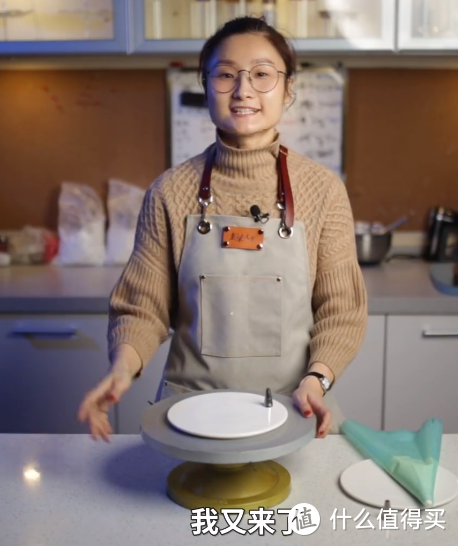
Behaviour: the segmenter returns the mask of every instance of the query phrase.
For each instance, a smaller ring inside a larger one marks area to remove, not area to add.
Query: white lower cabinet
[[[392,430],[402,428],[417,430],[428,418],[437,417],[444,421],[444,433],[458,433],[458,316],[370,316],[365,339],[357,356],[344,372],[332,390],[345,417],[354,419],[375,429]],[[105,376],[109,367],[106,339],[108,316],[101,315],[0,315],[0,433],[72,434],[89,432],[87,423],[78,423],[77,412],[83,397]],[[134,382],[129,390],[109,415],[114,431],[123,434],[139,434],[143,413],[155,399],[171,343],[171,336],[161,345],[139,380]]]
[[[118,432],[121,434],[139,434],[143,412],[154,402],[161,381],[164,368],[168,355],[172,336],[170,334],[168,338],[160,347],[146,367],[141,377],[137,380],[133,382],[130,388],[123,396],[118,405]]]
[[[356,358],[346,369],[336,383],[332,391],[345,418],[353,419],[377,430],[382,429],[383,387],[383,378],[385,331],[385,324],[386,320],[384,316],[370,316],[364,342]]]
[[[404,428],[415,430],[419,429],[426,419],[439,418],[443,420],[445,434],[458,433],[458,316],[390,316],[387,320],[386,387],[384,416],[385,430]]]
[[[49,316],[1,315],[0,320],[0,433],[74,434],[79,433],[88,433],[88,425],[77,420],[78,408],[86,392],[95,387],[107,372],[109,364],[107,354],[107,317],[103,315],[67,315]],[[115,424],[114,410],[109,417],[114,428]]]

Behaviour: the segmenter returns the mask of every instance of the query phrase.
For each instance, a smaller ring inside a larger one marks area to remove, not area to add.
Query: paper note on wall
[[[342,149],[344,94],[344,82],[341,74],[333,70],[322,71],[304,70],[298,74],[295,91],[296,95],[295,101],[283,117],[278,127],[284,144],[300,154],[320,163],[331,169],[339,175],[342,175]]]
[[[215,139],[215,127],[212,122],[206,107],[187,105],[183,98],[184,93],[199,95],[203,95],[203,89],[198,80],[197,71],[187,71],[171,70],[168,74],[171,108],[170,114],[171,132],[171,165],[175,166],[198,154],[202,153]]]
[[[298,71],[295,86],[295,102],[285,112],[277,128],[281,135],[282,143],[296,152],[324,165],[340,175],[342,174],[342,138],[344,82],[342,76],[334,70],[307,70]],[[171,105],[170,119],[171,125],[171,157],[172,167],[194,156],[201,153],[215,140],[215,129],[204,102],[202,87],[198,80],[197,71],[188,71],[170,70],[168,75]]]

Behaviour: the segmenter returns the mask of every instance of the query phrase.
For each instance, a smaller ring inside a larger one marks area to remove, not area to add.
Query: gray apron
[[[255,218],[217,215],[207,215],[207,209],[212,201],[210,183],[214,149],[210,149],[202,178],[199,196],[202,215],[189,215],[186,220],[185,240],[178,276],[179,310],[161,385],[156,399],[160,400],[176,394],[209,389],[229,388],[262,391],[269,387],[272,392],[291,396],[308,369],[310,333],[314,323],[312,308],[312,292],[305,230],[303,222],[294,222],[294,207],[286,163],[287,149],[282,146],[278,161],[279,177],[278,207],[282,210],[282,219],[271,218],[265,223],[255,222]],[[223,230],[234,226],[264,229],[264,241],[261,250],[250,250],[226,247],[222,243]],[[328,392],[323,400],[334,415],[331,432],[337,433],[343,418],[332,394]]]

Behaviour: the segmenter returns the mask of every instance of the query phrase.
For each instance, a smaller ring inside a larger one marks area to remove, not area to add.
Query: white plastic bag
[[[107,243],[106,264],[125,264],[129,259],[134,247],[136,229],[138,218],[142,205],[145,194],[145,190],[123,181],[115,179],[109,179],[108,204],[108,213],[109,225],[107,235]]]
[[[105,258],[105,231],[106,217],[101,199],[90,185],[68,182],[63,182],[59,199],[59,218],[58,223],[59,245],[59,251],[54,263],[58,265],[103,265]]]

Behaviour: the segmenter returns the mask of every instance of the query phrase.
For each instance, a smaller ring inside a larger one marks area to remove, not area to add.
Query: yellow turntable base
[[[279,463],[272,461],[236,464],[209,464],[189,462],[182,463],[171,471],[167,480],[167,494],[173,501],[182,506],[190,509],[203,508],[213,508],[220,512],[222,508],[237,508],[247,510],[271,507],[280,503],[288,497],[291,491],[291,480],[289,472]]]

